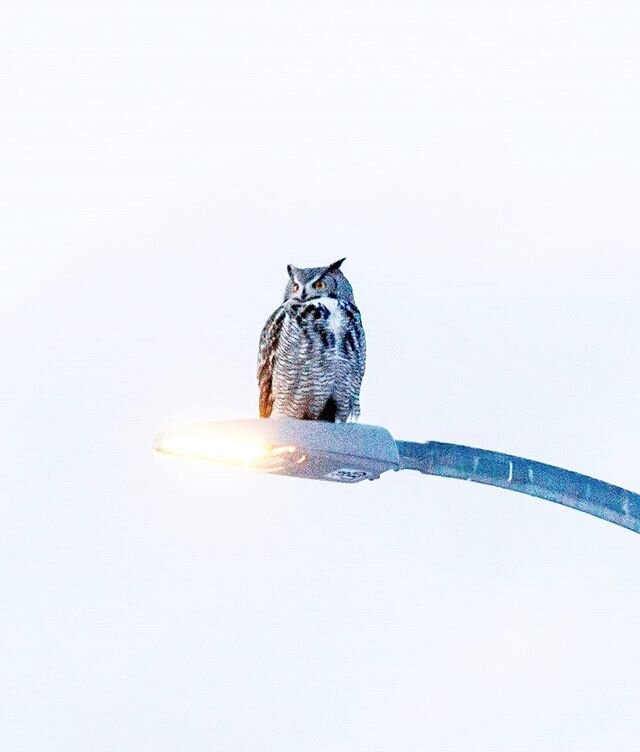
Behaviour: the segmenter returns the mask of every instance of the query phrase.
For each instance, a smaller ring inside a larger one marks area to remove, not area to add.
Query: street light
[[[303,421],[290,418],[271,418],[202,423],[170,429],[156,437],[154,448],[158,453],[208,460],[255,470],[303,478],[348,483],[377,479],[385,471],[411,469],[425,474],[468,480],[511,490],[552,501],[587,513],[640,533],[640,495],[590,477],[557,467],[511,455],[453,444],[432,441],[421,443],[396,440],[382,427],[353,423],[338,424],[316,421]]]

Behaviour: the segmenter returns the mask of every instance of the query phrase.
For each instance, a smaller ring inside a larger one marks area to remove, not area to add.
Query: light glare
[[[272,470],[282,464],[280,461],[293,456],[297,452],[294,445],[273,446],[248,436],[220,435],[209,427],[191,426],[167,431],[160,435],[153,444],[156,452],[172,456],[217,462],[245,467],[254,467],[265,470]]]

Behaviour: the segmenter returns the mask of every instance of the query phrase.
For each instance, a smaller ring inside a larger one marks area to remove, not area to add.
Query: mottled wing
[[[284,306],[280,306],[268,319],[263,329],[260,337],[257,370],[257,376],[259,384],[259,413],[261,418],[268,418],[271,414],[275,397],[272,385],[275,358],[277,353],[283,323],[286,313]]]
[[[364,375],[366,363],[366,345],[364,329],[359,310],[354,303],[345,302],[343,305],[348,322],[345,333],[345,337],[350,340],[350,351],[355,362],[356,372],[359,376],[360,383]]]

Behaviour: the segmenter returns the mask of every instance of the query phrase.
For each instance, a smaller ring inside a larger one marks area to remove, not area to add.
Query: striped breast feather
[[[271,415],[275,398],[273,391],[273,383],[274,362],[286,313],[286,308],[282,305],[275,310],[267,320],[260,336],[257,369],[257,377],[259,384],[259,413],[261,418],[267,418]]]

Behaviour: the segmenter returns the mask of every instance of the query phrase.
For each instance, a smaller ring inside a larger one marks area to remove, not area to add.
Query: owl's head
[[[348,280],[340,270],[341,263],[346,259],[342,258],[326,267],[308,268],[302,269],[289,264],[287,268],[289,279],[284,295],[284,300],[307,300],[320,297],[328,297],[354,302],[353,290]]]

